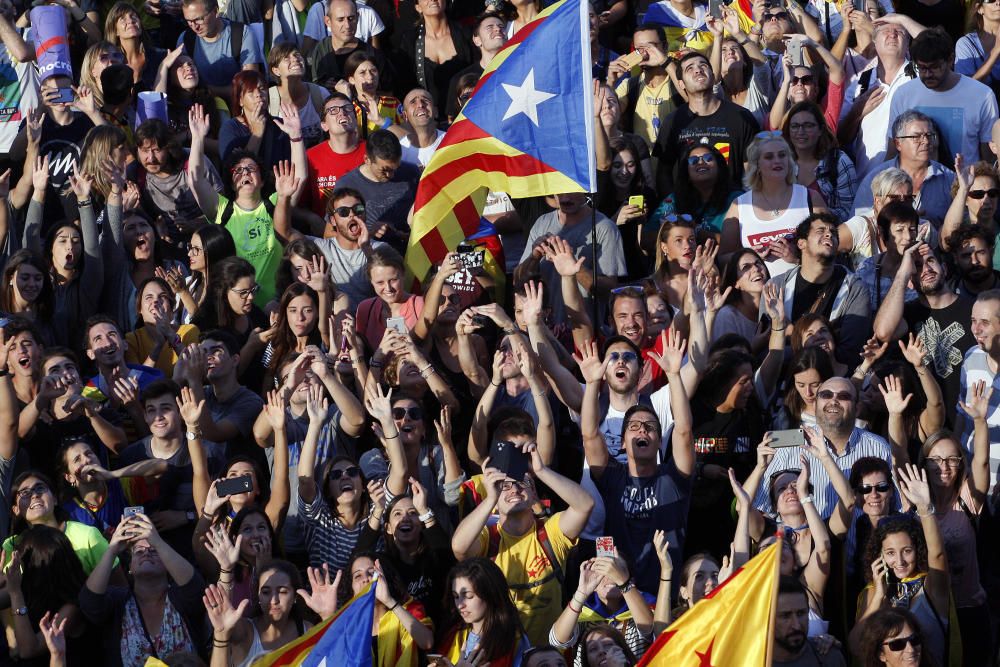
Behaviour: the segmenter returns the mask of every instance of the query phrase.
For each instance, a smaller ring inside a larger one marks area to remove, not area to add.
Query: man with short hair
[[[937,154],[939,136],[930,117],[918,110],[907,110],[895,117],[892,126],[892,142],[896,155],[871,169],[866,177],[859,183],[854,202],[854,210],[872,207],[873,199],[871,183],[877,174],[886,169],[896,167],[907,173],[914,185],[915,202],[913,206],[938,227],[944,219],[951,202],[951,188],[955,175],[951,169],[933,159]]]
[[[365,156],[365,142],[360,139],[354,105],[351,99],[342,93],[335,92],[324,102],[320,127],[328,134],[328,139],[307,150],[307,158],[309,167],[307,200],[310,204],[313,212],[322,217],[326,214],[327,201],[337,185],[338,179],[361,164]]]
[[[677,94],[668,72],[668,60],[666,56],[668,49],[666,34],[662,26],[651,24],[641,24],[633,32],[633,48],[644,56],[637,74],[633,75],[625,55],[609,63],[606,82],[615,92],[621,106],[622,129],[641,137],[650,146],[656,143],[662,126],[667,118],[675,109],[675,98]]]
[[[231,22],[219,16],[217,0],[183,0],[181,10],[188,29],[179,36],[177,46],[185,45],[186,52],[194,61],[199,73],[200,81],[208,86],[213,95],[227,100],[232,96],[232,78],[241,70],[259,71],[263,62],[263,55],[252,30],[246,25]],[[234,30],[240,30],[239,34],[234,35]]]
[[[434,103],[431,95],[426,89],[414,88],[403,99],[403,116],[408,129],[406,134],[399,139],[402,150],[402,162],[421,169],[426,167],[446,133],[438,128]]]
[[[848,378],[833,377],[820,385],[817,395],[815,412],[819,433],[827,444],[824,449],[847,478],[850,474],[851,467],[859,458],[871,456],[883,459],[891,464],[894,454],[899,462],[908,460],[906,449],[907,443],[890,443],[880,436],[856,426],[858,395],[856,387]],[[801,468],[800,456],[804,455],[809,460],[811,473],[810,478],[814,490],[812,494],[817,511],[826,519],[832,514],[839,500],[837,492],[821,460],[799,447],[778,448],[761,479],[769,479],[778,471]],[[773,511],[768,485],[761,484],[753,501],[756,508],[766,514]],[[899,448],[894,453],[893,447]]]
[[[998,119],[997,99],[988,86],[974,79],[953,71],[955,52],[953,38],[939,26],[925,30],[915,37],[910,47],[910,55],[919,79],[903,83],[891,100],[889,117],[891,122],[907,110],[918,110],[933,119],[941,135],[940,139],[947,155],[961,154],[967,164],[971,165],[980,159],[989,159],[992,124]],[[946,196],[945,205],[951,200]]]
[[[972,307],[971,318],[972,335],[978,344],[967,351],[962,364],[956,431],[962,434],[960,441],[964,444],[967,454],[971,460],[974,423],[962,407],[961,401],[970,401],[970,390],[983,381],[987,391],[992,390],[985,419],[989,427],[989,439],[991,443],[1000,442],[1000,389],[998,381],[1000,366],[1000,289],[992,289],[979,293]],[[996,471],[999,463],[995,454],[991,450],[990,463],[991,477]]]
[[[773,666],[778,667],[842,667],[846,665],[843,654],[835,644],[821,653],[808,635],[810,610],[809,600],[806,590],[799,578],[790,576],[779,576],[774,628],[774,639]]]
[[[801,264],[769,282],[783,290],[785,312],[788,322],[794,322],[805,313],[815,313],[825,316],[834,326],[838,333],[837,357],[845,363],[855,363],[862,348],[869,335],[871,312],[868,292],[858,276],[835,262],[839,244],[837,219],[830,213],[820,212],[809,215],[796,229],[796,245],[801,255]],[[760,305],[760,315],[766,314],[764,298]]]
[[[742,182],[746,151],[759,129],[757,121],[748,110],[732,102],[719,99],[715,94],[715,76],[707,57],[698,52],[687,52],[679,60],[681,87],[687,96],[687,103],[682,105],[664,120],[653,150],[653,155],[659,159],[657,167],[657,187],[659,192],[673,192],[673,168],[687,142],[697,143],[705,139],[723,151],[728,147],[728,164],[733,183]]]
[[[359,51],[370,55],[375,59],[379,69],[381,86],[385,89],[391,89],[391,77],[387,69],[387,64],[379,51],[357,37],[358,17],[358,7],[354,0],[327,0],[324,22],[329,32],[330,38],[318,40],[308,57],[313,82],[332,91],[337,83],[343,80],[346,60],[352,54]]]
[[[959,272],[954,285],[959,294],[972,298],[985,291],[1000,288],[1000,272],[995,270],[992,261],[994,250],[995,237],[980,225],[964,223],[948,238],[948,245],[954,264]]]
[[[290,36],[300,42],[302,55],[308,59],[316,45],[330,38],[332,31],[326,20],[328,13],[327,3],[315,2],[309,8],[304,28],[300,28],[299,18],[293,15],[298,11],[292,4],[287,8],[281,5],[275,7],[276,25],[280,22],[283,36],[287,42]],[[356,3],[357,14],[355,37],[362,42],[366,42],[376,49],[388,46],[382,43],[386,27],[378,12],[363,1]]]
[[[465,74],[474,74],[479,77],[496,54],[503,49],[507,42],[506,23],[503,18],[493,11],[487,11],[478,16],[472,28],[472,42],[478,48],[480,55],[479,61],[469,65],[452,76],[449,83],[448,98],[445,104],[445,111],[448,118],[455,118],[461,110],[457,100],[458,92],[458,82]]]
[[[396,135],[387,130],[375,130],[367,139],[364,159],[361,165],[339,179],[338,185],[360,191],[366,202],[366,216],[376,230],[383,225],[388,225],[384,232],[376,235],[395,245],[400,251],[405,250],[405,241],[409,233],[408,218],[415,199],[417,183],[420,177],[419,168],[407,163],[402,163],[402,148]]]
[[[938,251],[923,243],[916,243],[904,252],[890,287],[874,319],[874,335],[881,341],[903,340],[911,332],[921,339],[928,353],[927,365],[941,388],[945,407],[956,405],[961,396],[960,391],[961,384],[959,368],[966,352],[976,344],[969,325],[974,298],[957,294],[950,288],[946,267]],[[904,300],[911,280],[917,293],[916,300]],[[949,425],[953,424],[951,409],[945,409],[946,420]]]

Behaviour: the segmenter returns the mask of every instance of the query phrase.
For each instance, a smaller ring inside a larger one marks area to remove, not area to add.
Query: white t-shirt
[[[794,183],[792,196],[787,209],[777,218],[765,220],[756,217],[752,203],[753,191],[746,192],[737,199],[741,241],[743,248],[751,248],[763,255],[766,250],[764,246],[780,237],[793,237],[797,227],[809,214],[809,191],[803,186]],[[798,265],[779,259],[765,261],[772,278],[779,276]]]
[[[21,121],[26,117],[28,111],[39,106],[39,85],[36,66],[31,62],[22,63],[13,61],[8,48],[4,46],[0,50],[0,153],[8,153],[21,125]],[[29,48],[33,48],[29,42]]]
[[[890,140],[892,121],[906,110],[920,111],[933,119],[942,135],[941,140],[946,142],[949,154],[961,153],[966,164],[972,165],[980,159],[979,145],[990,141],[993,123],[998,119],[997,99],[989,87],[964,75],[958,75],[961,79],[950,89],[943,92],[928,89],[917,79],[901,85],[892,98],[886,137]]]
[[[419,148],[412,146],[408,136],[404,136],[399,140],[402,147],[402,162],[408,163],[421,169],[427,166],[432,156],[445,136],[445,132],[441,130],[437,130],[436,140],[429,146]]]
[[[901,67],[891,82],[885,82],[877,77],[878,58],[875,58],[867,68],[852,78],[846,87],[844,100],[841,110],[840,120],[843,121],[858,97],[862,94],[862,79],[868,83],[866,90],[881,86],[886,88],[886,97],[878,106],[862,119],[853,147],[853,152],[858,182],[865,177],[872,167],[885,161],[887,146],[887,137],[891,136],[891,128],[889,122],[891,104],[897,90],[913,77],[907,73],[907,64]]]
[[[804,10],[817,21],[822,34],[828,39],[828,44],[832,45],[837,39],[843,28],[843,20],[836,3],[825,0],[809,0],[805,5]],[[878,3],[885,14],[893,13],[894,9],[890,0],[879,0]],[[829,19],[829,30],[827,26],[827,19]]]
[[[385,28],[383,23],[374,9],[358,1],[357,5],[358,15],[358,24],[356,29],[355,38],[369,43],[372,37],[384,32]],[[327,4],[324,0],[320,0],[311,7],[307,16],[305,29],[303,35],[319,42],[329,38],[331,34],[324,21]]]

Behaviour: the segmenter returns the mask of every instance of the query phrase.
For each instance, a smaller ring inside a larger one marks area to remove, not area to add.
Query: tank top
[[[792,197],[787,208],[782,215],[774,219],[763,220],[756,216],[752,203],[753,191],[746,192],[737,198],[738,214],[742,247],[754,249],[763,256],[767,243],[782,237],[793,239],[796,227],[809,215],[810,207],[808,188],[793,183]],[[776,278],[797,265],[781,259],[766,261],[771,277]]]
[[[245,658],[239,665],[238,667],[248,667],[258,657],[266,653],[266,652],[261,642],[255,623],[250,619],[249,623],[251,627],[253,635],[252,641]]]

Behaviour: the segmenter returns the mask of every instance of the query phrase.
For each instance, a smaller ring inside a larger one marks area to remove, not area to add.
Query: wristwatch
[[[624,595],[631,591],[635,587],[635,583],[631,579],[624,584],[618,587],[621,594]]]
[[[186,435],[187,440],[192,441],[201,438],[201,434],[200,431],[186,431],[185,435]]]
[[[12,610],[15,615],[20,616],[28,616],[28,609],[25,605],[20,607]]]
[[[425,523],[435,518],[435,514],[432,509],[428,509],[426,513],[418,515],[418,519],[421,523]]]

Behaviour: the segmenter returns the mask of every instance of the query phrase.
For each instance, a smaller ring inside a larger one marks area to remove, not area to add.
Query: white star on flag
[[[502,120],[506,120],[520,113],[524,114],[538,127],[537,105],[555,96],[555,94],[539,91],[535,88],[534,77],[534,70],[530,69],[523,83],[519,86],[502,83],[505,92],[511,97],[511,103]]]

